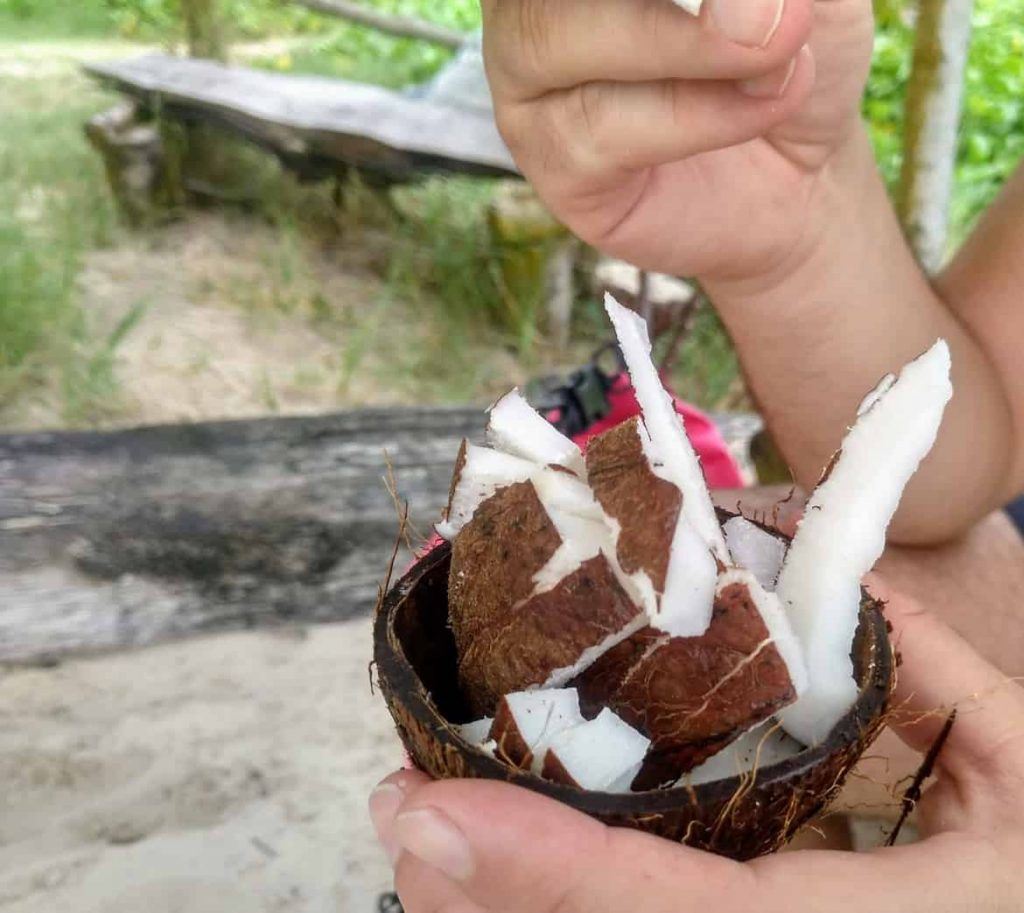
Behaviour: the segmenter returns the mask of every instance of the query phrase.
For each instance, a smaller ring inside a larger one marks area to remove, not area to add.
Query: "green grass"
[[[102,169],[80,134],[85,119],[110,101],[71,71],[39,78],[9,78],[0,99],[0,409],[9,406],[16,395],[56,386],[73,395],[65,398],[65,418],[72,423],[87,421],[111,399],[104,356],[107,340],[91,340],[87,320],[76,302],[75,284],[84,251],[110,242],[114,229],[114,217],[107,197]]]
[[[104,37],[116,34],[116,20],[107,4],[99,0],[0,0],[0,42],[43,41]]]

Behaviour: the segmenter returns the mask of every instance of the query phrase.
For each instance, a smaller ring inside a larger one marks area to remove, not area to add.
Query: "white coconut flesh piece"
[[[774,591],[785,557],[787,547],[785,541],[770,533],[743,517],[738,516],[730,519],[724,524],[723,529],[729,551],[736,566],[750,571],[764,589],[770,592]]]
[[[610,710],[606,708],[594,719],[562,731],[549,740],[542,770],[546,777],[568,783],[589,791],[627,791],[650,747],[650,740],[626,723]]]
[[[702,0],[673,0],[674,3],[693,15],[698,16],[702,7]]]
[[[488,443],[497,450],[541,464],[566,467],[581,477],[585,477],[585,466],[582,452],[572,440],[563,435],[542,416],[532,408],[516,388],[501,399],[491,408],[486,434]]]
[[[493,722],[493,718],[485,718],[480,720],[461,725],[457,727],[460,735],[463,739],[471,744],[479,746],[488,741]]]
[[[656,474],[676,484],[683,495],[683,514],[717,559],[726,565],[732,564],[698,458],[687,436],[682,419],[676,411],[672,397],[664,388],[651,357],[651,345],[646,324],[640,316],[620,305],[610,295],[605,298],[605,307],[616,333],[643,416],[643,421],[652,449],[649,459]]]
[[[530,760],[530,767],[535,773],[540,774],[545,753],[550,742],[562,732],[585,722],[580,710],[578,691],[572,689],[546,689],[513,693],[502,699],[488,735],[508,757],[518,764]]]
[[[705,633],[711,624],[718,571],[718,565],[706,542],[690,522],[684,511],[680,516],[671,546],[671,552],[665,579],[665,588],[658,601],[658,609],[649,615],[651,626],[675,637],[696,637]]]
[[[739,776],[749,775],[794,757],[804,750],[804,746],[786,734],[777,721],[771,720],[741,736],[724,749],[691,771],[680,780],[678,785],[695,786]]]
[[[458,472],[446,520],[435,527],[439,535],[450,541],[469,522],[479,506],[502,488],[528,480],[539,471],[536,463],[484,447],[468,444],[465,448],[464,460]]]
[[[838,458],[811,498],[782,568],[776,591],[804,651],[809,671],[809,686],[800,699],[779,715],[788,734],[808,745],[821,742],[857,699],[851,652],[858,623],[862,580],[884,551],[886,531],[910,479],[935,442],[946,405],[953,395],[948,344],[941,340],[924,355],[907,365],[894,382],[887,381],[866,400],[857,421],[845,438]]]

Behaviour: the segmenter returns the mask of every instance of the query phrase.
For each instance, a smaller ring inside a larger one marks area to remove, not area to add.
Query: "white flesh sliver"
[[[715,559],[705,542],[689,522],[685,514],[681,512],[672,542],[665,582],[665,590],[660,600],[658,611],[651,616],[651,626],[677,637],[695,637],[704,634],[711,624],[718,569]]]
[[[742,569],[729,569],[718,578],[717,594],[733,584],[740,584],[746,586],[753,602],[767,628],[769,637],[787,668],[791,682],[798,695],[805,693],[808,687],[808,670],[802,646],[777,595],[762,588],[753,573]]]
[[[582,452],[574,442],[557,431],[546,419],[533,409],[517,389],[504,396],[492,407],[486,433],[488,442],[495,448],[508,454],[542,464],[563,466],[585,477],[585,466]]]
[[[934,444],[952,390],[949,347],[941,339],[930,351],[905,367],[896,382],[859,418],[843,442],[841,454],[829,477],[814,492],[789,551],[776,590],[803,648],[810,675],[809,688],[799,701],[779,714],[787,733],[808,745],[819,744],[856,701],[857,691],[850,654],[859,618],[862,579],[884,551],[886,531],[907,483]]]
[[[727,521],[723,527],[727,545],[734,563],[737,567],[751,571],[762,587],[770,592],[774,591],[786,552],[786,543],[779,538],[768,533],[755,524],[743,517],[738,516]]]
[[[673,0],[674,3],[695,16],[699,15],[702,5],[702,0]]]
[[[557,688],[574,679],[585,671],[606,653],[648,625],[648,616],[640,611],[635,618],[621,630],[610,635],[600,643],[585,649],[576,662],[570,666],[554,670],[543,684],[542,688]]]
[[[640,316],[623,307],[609,295],[605,298],[605,307],[616,333],[643,416],[644,424],[651,441],[664,464],[667,476],[683,492],[683,513],[717,558],[728,566],[731,562],[698,458],[686,434],[683,422],[675,409],[672,398],[664,388],[651,358],[651,345],[645,322]]]
[[[475,745],[479,745],[487,741],[493,724],[493,718],[485,718],[480,720],[458,726],[458,730],[463,739]]]
[[[603,524],[607,523],[607,518],[588,485],[567,473],[545,468],[538,471],[532,480],[539,499],[546,509]]]
[[[549,741],[548,751],[553,754],[581,788],[593,791],[607,791],[614,785],[620,788],[626,774],[638,768],[650,746],[650,741],[606,708],[593,720],[563,731]]]
[[[539,499],[561,539],[561,544],[549,560],[534,576],[534,595],[549,591],[559,584],[563,579],[577,570],[581,564],[602,554],[614,555],[613,529],[607,521],[606,516],[587,485],[563,472],[544,469],[532,481]]]
[[[611,541],[606,526],[545,507],[563,542],[545,565],[533,576],[534,596],[551,590],[567,577],[579,569],[582,564],[608,551]]]
[[[534,756],[534,768],[539,771],[548,742],[564,730],[580,725],[585,721],[580,711],[577,689],[549,689],[509,694],[504,699],[515,721],[520,735]]]
[[[436,526],[437,533],[450,541],[471,519],[477,508],[501,488],[529,480],[538,470],[538,466],[526,460],[476,445],[467,445],[465,461],[454,493],[448,519]]]
[[[772,720],[744,734],[721,751],[691,771],[679,781],[679,785],[696,785],[727,779],[752,772],[756,768],[761,770],[796,756],[805,748],[781,729],[776,721]]]

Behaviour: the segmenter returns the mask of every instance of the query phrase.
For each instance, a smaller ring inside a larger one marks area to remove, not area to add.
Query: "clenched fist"
[[[869,0],[707,0],[698,18],[669,0],[483,0],[485,56],[500,129],[521,168],[550,208],[580,237],[606,251],[647,268],[711,280],[757,280],[809,252],[828,218],[830,173],[850,147],[863,143],[858,107],[869,65],[874,23]]]

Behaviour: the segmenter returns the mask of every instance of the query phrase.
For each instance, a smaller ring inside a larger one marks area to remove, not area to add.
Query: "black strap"
[[[625,366],[617,345],[609,344],[596,351],[590,363],[566,377],[547,377],[534,380],[527,384],[524,395],[533,407],[543,414],[550,417],[553,425],[562,433],[569,437],[573,437],[584,432],[595,423],[606,416],[610,410],[609,394],[616,376]],[[608,373],[600,364],[610,358],[614,358],[614,372]]]

